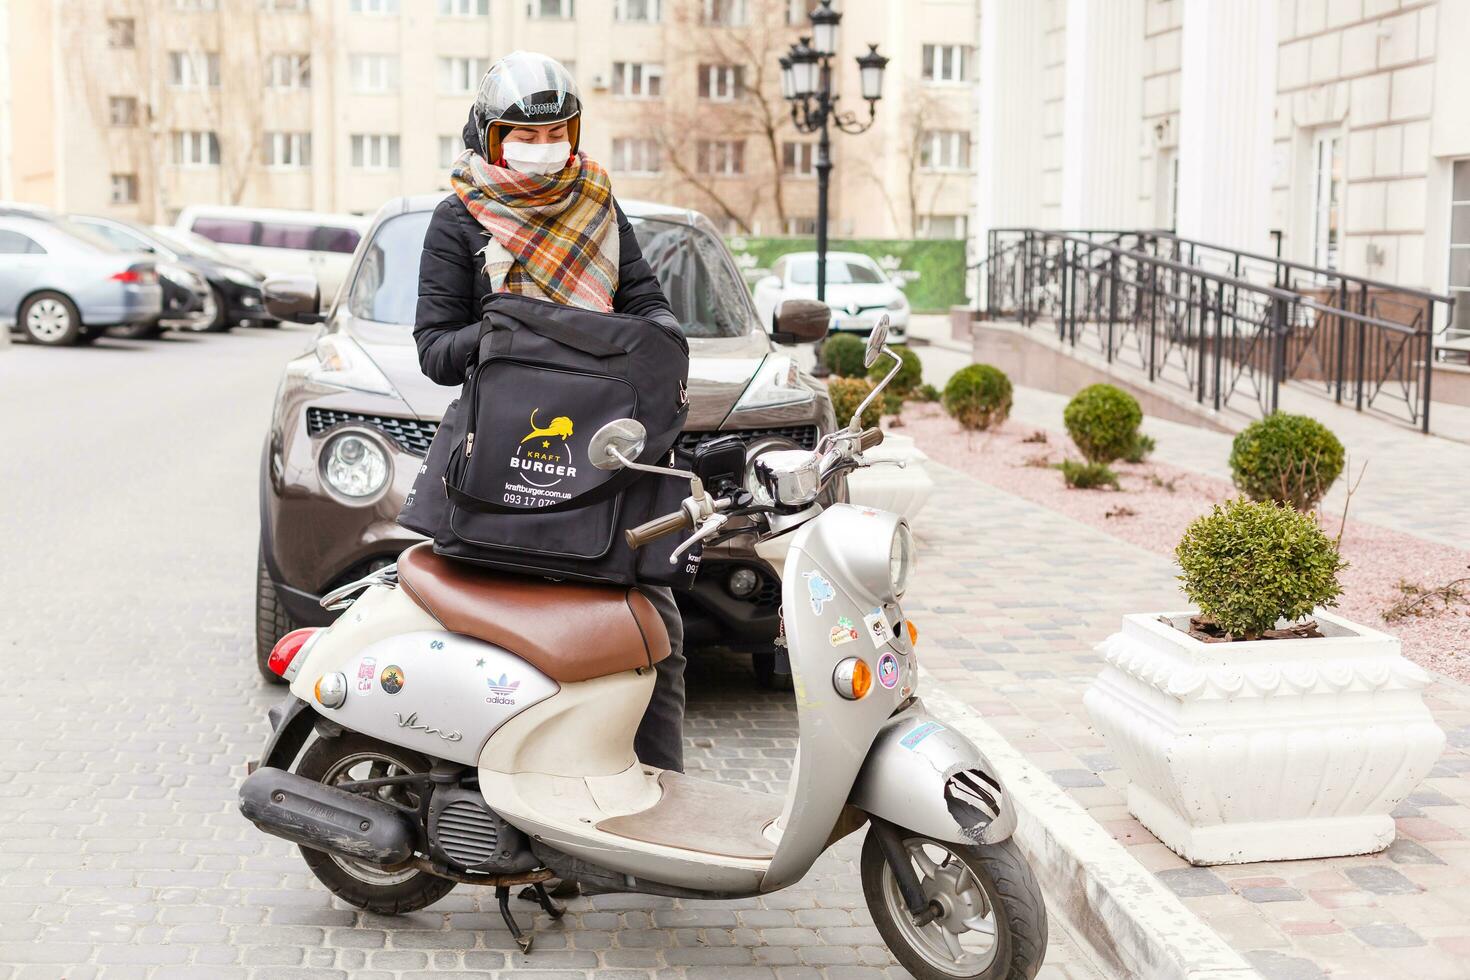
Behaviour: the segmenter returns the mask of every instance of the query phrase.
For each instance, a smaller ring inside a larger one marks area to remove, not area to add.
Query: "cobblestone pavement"
[[[0,653],[6,669],[0,715],[0,977],[388,978],[444,972],[553,980],[582,976],[865,980],[904,976],[878,941],[859,894],[853,840],[829,853],[800,886],[755,902],[681,902],[638,896],[578,898],[561,926],[538,919],[537,950],[529,958],[515,951],[486,891],[462,886],[429,910],[396,919],[358,912],[335,900],[313,880],[293,847],[255,831],[234,809],[235,785],[265,739],[264,711],[282,693],[258,680],[251,654],[258,451],[280,365],[307,344],[308,331],[288,328],[137,343],[106,340],[86,350],[44,350],[18,344],[0,351],[0,405],[10,419],[0,463],[7,561],[0,565]],[[796,736],[788,698],[755,691],[741,662],[715,657],[694,671],[688,734],[692,765],[744,785],[781,788]],[[989,698],[1004,712],[1035,682],[985,672],[992,662],[1014,668],[1011,651],[961,648],[956,636],[937,629],[932,647],[977,702]],[[995,559],[940,543],[947,553],[925,580],[949,592]],[[1057,922],[1042,980],[1094,976]],[[1047,615],[1045,631],[1018,625],[996,634],[1030,655],[1055,632],[1075,629]],[[945,492],[963,500],[967,522],[982,517],[972,489],[947,481]],[[971,636],[981,624],[961,616],[951,628]],[[1014,690],[986,694],[990,677],[1003,678]],[[1101,618],[1105,604],[1095,599],[1088,615]],[[1048,581],[1044,564],[1031,580]]]

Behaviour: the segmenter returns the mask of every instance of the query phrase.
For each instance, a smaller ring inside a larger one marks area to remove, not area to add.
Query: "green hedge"
[[[829,243],[829,251],[859,252],[870,256],[892,274],[903,273],[909,281],[905,291],[914,312],[947,312],[951,306],[966,304],[965,240],[903,240],[861,239],[857,240],[834,240]],[[776,260],[786,253],[815,250],[813,238],[733,236],[726,240],[750,283],[767,274]],[[898,267],[890,270],[884,259],[897,259]]]

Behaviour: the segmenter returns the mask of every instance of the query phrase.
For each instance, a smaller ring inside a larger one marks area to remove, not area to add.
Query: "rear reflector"
[[[319,628],[300,628],[292,631],[283,636],[274,646],[268,658],[267,665],[271,672],[284,678],[292,662],[312,636],[317,632]]]

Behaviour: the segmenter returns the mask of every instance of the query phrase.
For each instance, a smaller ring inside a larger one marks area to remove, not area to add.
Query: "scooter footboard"
[[[1010,837],[1017,824],[1016,812],[993,766],[967,738],[931,716],[917,699],[909,707],[890,718],[875,739],[851,793],[850,804],[897,825],[939,840],[962,844],[995,843]]]

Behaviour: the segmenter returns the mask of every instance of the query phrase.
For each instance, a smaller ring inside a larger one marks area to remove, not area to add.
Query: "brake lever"
[[[677,565],[684,552],[715,534],[729,520],[728,516],[722,513],[715,513],[708,518],[696,532],[676,547],[670,555],[669,561],[671,565]]]

